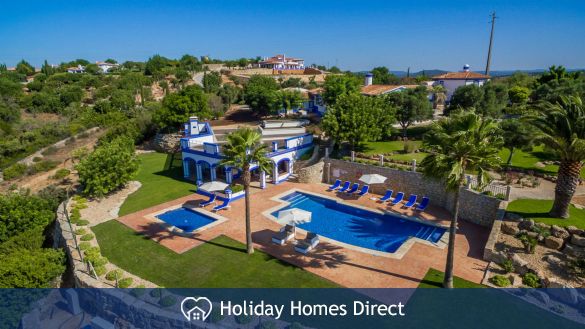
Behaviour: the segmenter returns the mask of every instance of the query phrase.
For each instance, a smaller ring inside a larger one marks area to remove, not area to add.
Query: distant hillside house
[[[79,65],[75,67],[71,67],[67,68],[67,72],[70,73],[84,73],[85,71],[85,67],[81,65]]]
[[[286,57],[286,55],[277,55],[269,58],[266,58],[258,63],[258,67],[263,68],[267,68],[275,70],[300,70],[304,69],[304,60],[298,58]]]
[[[99,61],[95,63],[102,72],[103,73],[108,73],[112,68],[116,68],[120,65],[106,62],[99,62]]]
[[[473,84],[480,86],[484,85],[488,81],[490,80],[490,76],[470,71],[470,66],[466,64],[463,68],[463,71],[457,72],[450,72],[436,76],[432,77],[433,82],[434,81],[433,85],[442,85],[447,91],[447,101],[450,101],[451,98],[456,89],[462,86]]]
[[[374,84],[372,83],[373,79],[373,73],[367,73],[364,80],[364,84],[361,88],[361,94],[368,96],[378,96],[394,92],[402,91],[406,89],[415,89],[420,85],[386,85]]]

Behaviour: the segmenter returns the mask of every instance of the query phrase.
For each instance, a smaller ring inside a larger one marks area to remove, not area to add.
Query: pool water
[[[186,208],[181,208],[171,210],[156,216],[158,218],[169,224],[174,226],[186,232],[192,232],[215,221],[216,220],[203,214],[199,212]]]
[[[291,204],[272,213],[273,216],[278,217],[278,211],[294,208],[302,209],[313,213],[311,222],[298,225],[298,227],[310,232],[341,242],[368,249],[392,253],[399,249],[402,244],[412,237],[436,243],[441,239],[446,229],[418,222],[389,214],[382,214],[346,205],[333,200],[301,192],[295,192],[280,198]]]

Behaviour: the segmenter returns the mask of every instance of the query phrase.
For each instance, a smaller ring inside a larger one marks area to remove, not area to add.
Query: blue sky
[[[144,60],[156,53],[169,57],[179,57],[185,53],[222,58],[267,56],[279,53],[305,58],[307,64],[339,65],[342,69],[363,70],[382,65],[394,70],[448,69],[455,70],[467,63],[477,70],[484,69],[489,37],[489,13],[495,9],[499,18],[496,24],[492,69],[524,69],[545,68],[556,63],[571,68],[585,68],[585,1],[484,1],[478,0],[456,1],[343,1],[310,1],[304,0],[274,1],[175,1],[107,1],[11,1],[3,0],[0,15],[0,62],[12,66],[23,57],[38,66],[46,58],[51,64],[83,57],[92,61],[113,58],[120,60]]]

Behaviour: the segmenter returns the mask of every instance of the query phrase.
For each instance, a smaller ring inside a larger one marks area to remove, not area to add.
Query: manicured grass
[[[435,269],[430,268],[421,282],[417,288],[441,288],[443,283],[444,277],[444,273]],[[486,286],[468,281],[464,279],[455,276],[453,282],[454,280],[454,288],[485,288]]]
[[[558,170],[558,165],[546,165],[543,167],[538,167],[535,165],[539,162],[543,162],[549,160],[556,160],[552,154],[546,152],[543,145],[539,145],[534,147],[531,151],[527,152],[520,150],[515,150],[512,159],[511,166],[522,169],[531,170],[538,172],[554,175],[556,175]],[[508,149],[502,149],[499,154],[502,161],[502,167],[506,164],[510,153]],[[581,177],[585,178],[585,168],[583,168],[581,172]]]
[[[150,207],[155,205],[194,193],[196,186],[194,182],[190,182],[183,179],[183,171],[181,162],[178,155],[171,169],[168,169],[170,165],[170,158],[167,154],[157,153],[147,153],[139,156],[141,164],[136,180],[140,181],[142,185],[139,190],[130,195],[123,204],[119,212],[120,216]]]
[[[404,141],[381,141],[379,142],[369,142],[365,143],[363,152],[367,154],[378,154],[402,151],[404,150]],[[412,143],[416,144],[417,148],[423,143],[420,141],[412,141]]]
[[[570,216],[568,219],[553,218],[548,215],[553,203],[554,202],[551,200],[521,199],[510,202],[506,210],[520,215],[525,218],[530,218],[537,222],[542,222],[551,225],[556,225],[564,227],[573,225],[580,228],[585,229],[585,210],[579,209],[570,204],[569,212]]]
[[[416,160],[419,164],[427,155],[427,153],[423,153],[421,152],[419,153],[398,154],[397,154],[387,157],[390,159],[401,161],[406,161],[411,162],[412,160]]]
[[[179,255],[114,220],[93,227],[103,255],[113,263],[126,270],[143,278],[162,286],[171,288],[186,287],[195,287],[206,288],[219,287],[223,288],[232,287],[237,288],[308,287],[319,288],[338,287],[337,285],[316,275],[277,259],[267,254],[257,250],[253,255],[247,255],[244,245],[225,236],[221,236]]]

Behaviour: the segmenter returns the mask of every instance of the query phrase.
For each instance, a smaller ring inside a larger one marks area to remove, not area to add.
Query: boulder
[[[561,251],[567,255],[575,257],[585,257],[585,248],[577,246],[570,244],[566,244],[564,249]]]
[[[527,234],[530,238],[531,237],[535,239],[538,239],[539,233],[535,232],[534,232],[530,231],[532,232],[527,232]]]
[[[545,238],[545,246],[552,249],[558,250],[563,246],[564,242],[565,241],[561,238],[560,238],[553,236],[549,236]]]
[[[491,258],[490,261],[492,261],[497,264],[501,264],[505,262],[508,258],[506,254],[502,252],[496,252],[494,253],[493,253]]]
[[[553,278],[545,279],[545,283],[547,288],[547,293],[552,297],[564,303],[571,305],[575,305],[579,303],[579,295],[578,290],[571,286],[563,283]]]
[[[585,237],[579,236],[575,234],[573,234],[571,238],[571,243],[577,246],[584,247],[585,247]]]
[[[577,235],[583,235],[584,232],[585,234],[585,230],[578,228],[574,226],[569,226],[565,228],[567,229],[567,230],[570,234]]]
[[[570,233],[565,229],[561,227],[556,225],[552,225],[551,230],[551,234],[557,238],[566,239],[570,237]]]
[[[545,230],[550,230],[551,228],[551,226],[545,223],[539,222],[535,224],[538,228]]]
[[[503,222],[501,228],[502,232],[506,234],[513,235],[515,235],[519,233],[520,231],[517,224],[516,223],[508,222]]]
[[[562,260],[555,256],[548,254],[550,255],[546,255],[543,259],[551,265],[553,266],[560,267],[562,264]]]
[[[542,304],[547,305],[550,303],[550,299],[549,295],[544,292],[540,290],[534,289],[530,289],[529,292],[530,295],[542,303]]]
[[[517,254],[512,254],[511,259],[515,268],[518,273],[521,273],[526,272],[526,266],[528,263],[527,261],[523,259]]]
[[[521,230],[530,230],[535,224],[534,220],[530,219],[525,219],[518,224],[518,228]]]

